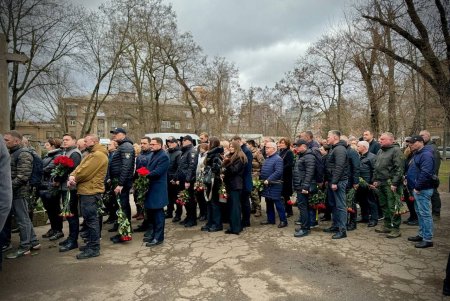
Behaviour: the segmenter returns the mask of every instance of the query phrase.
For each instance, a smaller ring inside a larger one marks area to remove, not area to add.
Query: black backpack
[[[32,172],[28,182],[32,187],[36,187],[40,186],[43,174],[43,162],[36,152],[23,148],[20,148],[19,150],[14,153],[14,158],[16,166],[19,156],[23,151],[27,152],[31,154],[33,158],[32,168]]]
[[[319,149],[315,147],[311,149],[311,153],[309,153],[315,157],[315,179],[316,183],[323,183],[324,181],[325,166],[323,161],[322,154],[321,154]]]

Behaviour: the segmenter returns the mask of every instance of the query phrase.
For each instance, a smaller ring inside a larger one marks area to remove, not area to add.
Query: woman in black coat
[[[224,172],[224,181],[228,197],[227,201],[229,210],[230,228],[224,233],[237,235],[242,231],[241,218],[241,206],[240,197],[243,187],[243,178],[244,168],[247,161],[246,156],[241,149],[239,142],[234,141],[230,144],[229,153],[225,158],[223,162]]]
[[[294,155],[291,149],[291,143],[290,139],[286,138],[281,138],[278,143],[279,151],[279,155],[283,160],[283,186],[282,195],[284,202],[287,217],[293,216],[293,211],[292,206],[287,203],[290,199],[293,193],[292,182],[292,175],[294,163]]]
[[[222,146],[220,146],[220,140],[216,137],[211,137],[209,140],[209,149],[206,155],[205,162],[204,160],[205,170],[210,169],[214,177],[214,182],[206,184],[206,191],[205,195],[206,201],[207,221],[206,225],[201,228],[202,231],[214,232],[223,230],[221,215],[221,206],[219,202],[219,190],[222,184],[222,180],[220,176],[222,160],[221,155],[223,154],[224,150]]]

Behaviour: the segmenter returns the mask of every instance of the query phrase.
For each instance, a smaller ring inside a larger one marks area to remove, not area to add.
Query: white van
[[[170,137],[174,137],[179,140],[181,141],[182,137],[189,135],[193,138],[193,145],[195,146],[199,144],[200,144],[200,139],[198,135],[189,133],[149,133],[144,135],[147,137],[154,138],[158,137],[162,139],[164,144],[165,144],[167,139]]]

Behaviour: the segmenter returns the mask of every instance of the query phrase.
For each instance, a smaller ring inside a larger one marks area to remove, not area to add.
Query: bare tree
[[[39,80],[42,76],[48,75],[53,65],[62,60],[73,52],[79,41],[78,39],[80,18],[80,10],[65,1],[49,0],[0,0],[0,25],[2,32],[6,35],[10,51],[14,53],[25,53],[29,59],[24,66],[15,61],[10,66],[10,77],[9,86],[11,93],[10,128],[14,129],[16,125],[16,108],[20,101],[34,88],[49,84],[45,81]]]

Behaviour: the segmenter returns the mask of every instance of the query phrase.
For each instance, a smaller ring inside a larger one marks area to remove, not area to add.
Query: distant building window
[[[192,114],[191,111],[184,111],[185,118],[192,118]]]
[[[46,135],[47,140],[48,138],[52,138],[53,132],[49,131],[48,132],[47,130]]]
[[[165,120],[161,121],[161,128],[165,128],[167,129],[171,127],[171,122],[169,121],[163,121]]]
[[[72,120],[74,119],[70,120],[69,125],[71,126],[75,126],[76,124],[76,120]]]
[[[181,126],[180,122],[175,122],[174,128],[176,129],[180,129],[181,127]]]
[[[186,125],[186,129],[189,130],[191,129],[191,123],[187,123]]]
[[[117,121],[116,120],[112,120],[111,125],[112,128],[116,128],[117,126]]]

